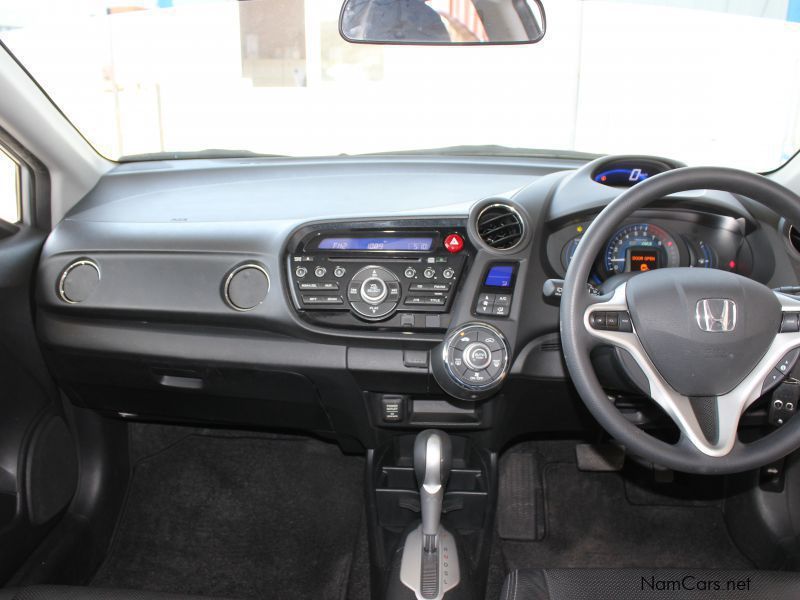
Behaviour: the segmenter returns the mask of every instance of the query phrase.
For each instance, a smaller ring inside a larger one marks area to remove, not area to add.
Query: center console
[[[473,252],[466,236],[466,228],[463,222],[454,221],[433,226],[414,223],[399,227],[384,227],[377,223],[354,227],[337,224],[319,225],[299,234],[290,246],[287,267],[294,307],[309,321],[326,326],[356,328],[383,328],[444,330],[450,325],[449,312]]]

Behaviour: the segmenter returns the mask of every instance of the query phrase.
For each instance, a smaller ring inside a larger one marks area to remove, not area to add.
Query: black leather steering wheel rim
[[[659,174],[628,189],[608,205],[594,220],[585,233],[573,256],[566,274],[560,308],[560,333],[567,368],[578,393],[591,413],[603,428],[630,452],[662,466],[685,472],[708,474],[724,474],[754,469],[779,459],[800,447],[800,418],[791,419],[778,430],[752,443],[744,444],[737,440],[733,449],[725,456],[714,457],[704,454],[687,443],[669,444],[654,437],[627,420],[609,400],[594,371],[590,356],[591,340],[583,321],[585,310],[595,301],[587,291],[587,282],[594,262],[607,240],[633,212],[669,195],[692,190],[710,189],[724,191],[748,197],[768,207],[791,222],[800,223],[800,197],[781,185],[763,176],[734,169],[715,167],[686,167]]]

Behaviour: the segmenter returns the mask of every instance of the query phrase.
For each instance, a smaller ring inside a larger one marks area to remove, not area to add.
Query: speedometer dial
[[[675,241],[663,228],[647,223],[629,224],[617,231],[611,239],[606,247],[604,258],[604,265],[607,272],[611,275],[626,272],[642,272],[665,267],[678,267],[680,263],[680,255],[678,247]]]

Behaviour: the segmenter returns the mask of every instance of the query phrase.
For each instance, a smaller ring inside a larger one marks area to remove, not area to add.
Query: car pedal
[[[575,448],[577,466],[580,471],[595,472],[611,472],[620,471],[624,465],[626,453],[624,448],[615,444],[607,443],[609,444],[577,444]]]

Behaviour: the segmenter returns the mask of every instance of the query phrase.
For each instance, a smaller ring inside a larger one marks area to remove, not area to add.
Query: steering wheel
[[[646,180],[625,191],[600,213],[583,235],[566,273],[560,309],[561,340],[568,370],[580,396],[600,425],[629,451],[652,462],[684,472],[718,474],[737,472],[757,468],[779,459],[800,447],[800,418],[791,419],[775,431],[749,444],[738,440],[737,430],[742,413],[789,370],[800,353],[800,301],[738,274],[712,269],[690,268],[659,269],[635,275],[603,296],[591,295],[586,287],[592,265],[608,237],[635,211],[671,194],[698,189],[714,189],[743,195],[762,203],[791,222],[800,223],[800,197],[784,187],[762,176],[727,168],[697,167],[672,170]],[[673,444],[658,439],[627,420],[608,398],[592,368],[591,351],[601,344],[618,348],[638,365],[645,391],[677,425],[681,438]]]

